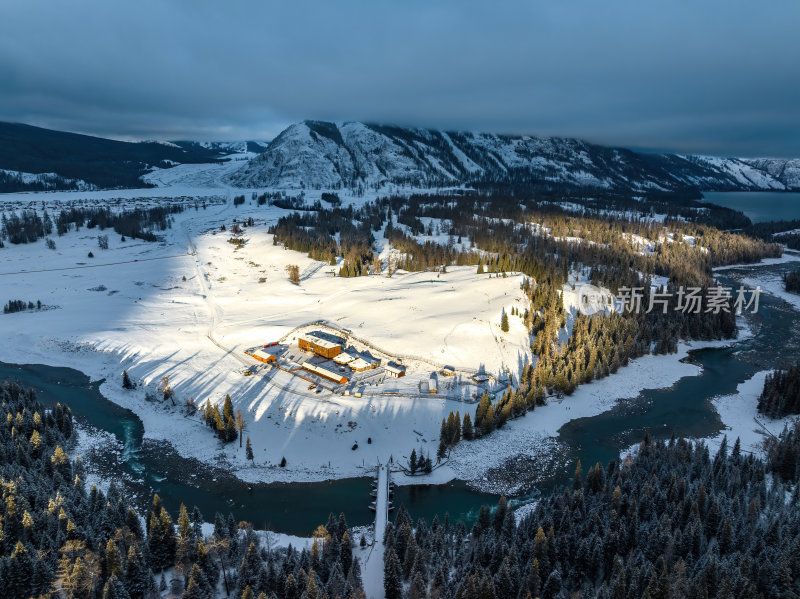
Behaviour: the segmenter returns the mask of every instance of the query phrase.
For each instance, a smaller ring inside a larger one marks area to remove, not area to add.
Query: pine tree
[[[555,598],[559,595],[562,585],[562,578],[558,569],[554,569],[547,578],[543,587],[542,594],[545,597]]]
[[[507,512],[507,501],[505,496],[501,496],[494,514],[493,524],[496,532],[500,532]]]
[[[116,544],[113,539],[109,539],[105,548],[105,568],[107,576],[113,576],[117,577],[121,576],[122,568],[122,560]]]
[[[128,374],[127,370],[123,370],[123,372],[122,377],[123,375],[122,387],[125,389],[131,389],[135,388],[135,387]]]
[[[237,578],[237,588],[241,591],[248,587],[258,588],[259,575],[262,568],[262,563],[257,546],[253,543],[250,543],[241,562]]]
[[[422,577],[421,572],[416,572],[412,579],[408,594],[408,599],[427,599],[427,586]]]
[[[428,455],[424,460],[423,470],[426,474],[430,474],[432,472],[433,466],[431,458]]]
[[[178,536],[176,550],[176,558],[177,562],[186,566],[194,560],[196,547],[196,538],[185,506],[182,502],[179,509],[178,526]]]
[[[297,584],[295,579],[292,573],[289,573],[286,579],[283,590],[285,599],[297,599]]]
[[[500,327],[503,332],[509,332],[509,322],[507,312],[506,314],[505,309],[502,313],[501,319],[501,323]]]
[[[204,593],[198,582],[192,577],[190,577],[187,585],[185,590],[182,595],[182,599],[207,599],[207,597]]]
[[[304,598],[311,599],[320,599],[320,593],[316,583],[315,575],[313,569],[309,570],[308,582],[304,594]]]
[[[129,548],[127,556],[127,562],[123,581],[131,599],[143,599],[147,593],[149,586],[149,573],[138,545],[134,544]]]
[[[346,529],[341,537],[339,553],[344,575],[347,576],[350,572],[353,562],[352,545],[349,534]]]
[[[104,587],[102,597],[104,599],[131,599],[125,587],[116,575],[111,575]]]
[[[437,460],[441,461],[443,459],[447,456],[447,445],[444,438],[440,438],[440,439],[437,451]]]
[[[231,398],[229,394],[226,394],[223,407],[222,416],[224,421],[234,421],[234,413]]]
[[[402,581],[402,570],[397,555],[393,547],[388,547],[385,555],[384,564],[384,587],[386,599],[402,599],[402,592],[403,588]]]
[[[466,413],[463,420],[462,427],[462,438],[467,441],[472,440],[474,435],[471,417],[469,413]]]
[[[248,436],[246,440],[246,459],[251,460],[249,461],[254,462],[254,455],[251,443],[249,436]]]
[[[527,580],[528,590],[531,596],[538,597],[540,592],[541,582],[541,578],[538,559],[534,557],[531,562],[530,568],[529,568]]]
[[[245,421],[240,409],[236,413],[235,426],[239,433],[239,438],[240,448],[242,447],[243,435],[243,431],[245,427]]]

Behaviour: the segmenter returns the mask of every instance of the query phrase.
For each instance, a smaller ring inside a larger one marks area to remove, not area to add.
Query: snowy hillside
[[[81,191],[85,191],[95,189],[95,186],[80,179],[73,179],[62,177],[56,173],[49,172],[41,173],[30,173],[4,169],[0,169],[0,184],[4,190],[12,191],[25,190],[38,190],[71,189]]]
[[[800,159],[743,159],[742,162],[767,173],[784,184],[787,188],[796,189],[800,189]]]
[[[550,137],[518,136],[416,129],[351,122],[342,124],[314,121],[307,121],[287,127],[264,151],[228,177],[228,182],[239,187],[322,188],[379,188],[388,183],[418,187],[488,183],[524,185],[534,189],[564,188],[638,192],[649,191],[783,189],[800,186],[800,161],[774,160],[751,160],[665,154],[641,154],[626,149],[605,147],[574,139]]]
[[[195,148],[201,148],[218,152],[220,157],[224,157],[231,154],[240,154],[249,152],[255,154],[263,152],[268,146],[269,142],[248,140],[246,141],[232,141],[228,142],[208,141],[178,141],[172,142],[175,146],[188,149]]]

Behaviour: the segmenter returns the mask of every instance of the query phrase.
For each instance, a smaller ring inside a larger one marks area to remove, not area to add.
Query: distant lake
[[[729,208],[741,211],[754,222],[800,219],[800,193],[770,192],[703,192],[705,201]]]

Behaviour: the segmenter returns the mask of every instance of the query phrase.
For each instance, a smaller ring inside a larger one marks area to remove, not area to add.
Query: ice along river
[[[199,508],[207,521],[213,521],[215,512],[233,513],[236,519],[251,521],[256,527],[309,537],[316,526],[327,521],[329,513],[345,513],[351,525],[370,524],[375,516],[368,508],[371,486],[368,477],[313,483],[283,483],[261,484],[244,483],[219,468],[207,468],[195,460],[183,458],[164,444],[143,439],[144,429],[141,421],[134,413],[106,399],[99,391],[100,382],[91,383],[89,377],[76,370],[37,364],[17,365],[0,362],[0,380],[18,380],[24,385],[35,389],[39,400],[48,406],[60,402],[70,406],[77,420],[114,435],[124,447],[120,459],[105,459],[102,469],[109,478],[124,479],[125,486],[140,492],[140,503],[145,506],[152,491],[158,492],[168,510],[176,513],[180,503]],[[482,503],[494,503],[497,498],[471,492],[463,482],[454,482],[434,489],[399,489],[396,500],[412,508],[414,513],[431,518],[435,513],[449,510],[452,518],[471,521]]]
[[[143,439],[143,425],[136,415],[104,398],[95,384],[79,371],[43,365],[13,365],[0,363],[0,380],[17,380],[36,389],[39,399],[48,405],[59,401],[69,405],[78,419],[114,435],[125,446],[121,457],[107,466],[112,477],[124,478],[138,485],[142,504],[153,490],[159,493],[168,509],[175,512],[180,502],[198,506],[208,521],[218,512],[233,513],[237,520],[249,520],[257,527],[267,527],[280,532],[308,536],[317,524],[326,522],[329,512],[344,512],[351,524],[367,524],[373,519],[368,507],[370,483],[366,478],[313,483],[246,484],[220,469],[207,469],[196,461],[180,457],[167,446]],[[567,449],[570,460],[551,477],[533,488],[533,494],[568,480],[578,458],[586,468],[598,461],[604,463],[617,458],[621,449],[639,441],[646,430],[656,439],[672,436],[703,437],[714,435],[722,426],[710,400],[717,395],[735,393],[737,385],[759,371],[783,365],[800,354],[800,314],[778,298],[763,295],[759,313],[749,317],[755,336],[729,347],[694,351],[689,358],[703,367],[701,375],[682,378],[670,388],[645,390],[640,395],[596,416],[569,421],[560,431],[560,440]],[[462,481],[444,485],[416,485],[396,489],[394,502],[405,505],[415,519],[449,512],[451,519],[472,522],[481,503],[494,503],[497,498],[471,491]],[[798,262],[725,271],[724,278],[731,285],[752,271],[777,275],[791,267],[797,267]],[[624,368],[615,376],[625,376]]]

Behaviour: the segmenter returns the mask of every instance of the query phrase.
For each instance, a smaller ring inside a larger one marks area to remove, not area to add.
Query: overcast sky
[[[749,156],[800,156],[800,4],[794,0],[763,2],[728,0],[509,2],[426,2],[402,1],[270,2],[1,0],[0,9],[0,119],[125,139],[269,139],[290,123],[305,119],[358,120],[424,127],[579,137],[600,143],[639,148]]]

